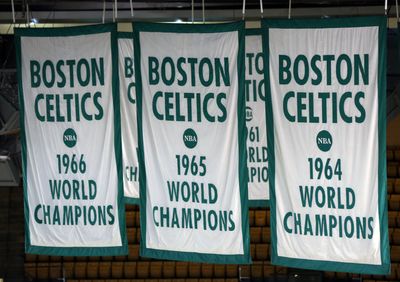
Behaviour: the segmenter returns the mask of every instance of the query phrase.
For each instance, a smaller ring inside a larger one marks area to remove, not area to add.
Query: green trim
[[[124,197],[124,202],[125,204],[134,205],[139,205],[140,203],[140,202],[139,198],[136,198]]]
[[[388,233],[388,222],[386,194],[387,196],[386,175],[386,21],[386,17],[361,17],[357,18],[323,19],[302,20],[278,20],[262,21],[263,37],[263,42],[269,42],[269,28],[286,28],[290,29],[299,28],[337,28],[358,27],[379,26],[379,50],[378,73],[378,114],[379,148],[378,187],[379,191],[378,200],[381,241],[381,265],[362,264],[303,259],[298,259],[279,256],[277,253],[277,231],[275,179],[275,158],[274,135],[273,111],[271,103],[271,91],[269,71],[269,56],[267,44],[263,44],[263,48],[266,65],[266,71],[264,74],[267,90],[267,101],[266,106],[267,114],[267,118],[269,165],[270,179],[269,177],[271,212],[271,242],[272,246],[271,259],[271,263],[291,267],[319,270],[384,275],[390,273],[390,255]]]
[[[130,197],[124,196],[124,203],[126,204],[135,205],[139,205],[139,198]],[[133,33],[131,32],[118,32],[118,39],[132,39],[133,41]],[[133,57],[133,54],[132,55]]]
[[[126,229],[126,223],[124,195],[124,188],[123,181],[124,177],[123,173],[122,142],[121,124],[120,107],[120,99],[119,76],[119,61],[118,40],[117,25],[112,23],[111,28],[111,43],[112,65],[112,88],[113,92],[112,95],[113,101],[114,123],[114,144],[116,164],[117,168],[118,186],[118,200],[117,202],[118,206],[119,224],[121,239],[121,245],[120,255],[128,254],[128,243]]]
[[[383,266],[387,265],[386,274],[390,273],[391,262],[390,261],[390,249],[389,245],[388,222],[387,190],[387,177],[386,134],[387,117],[386,106],[386,100],[387,96],[386,87],[386,75],[387,67],[386,69],[387,55],[387,17],[381,17],[381,21],[379,25],[379,36],[378,65],[378,140],[379,144],[378,149],[379,158],[378,167],[378,188],[379,192],[378,197],[379,217],[381,242],[381,261]]]
[[[114,23],[113,24],[99,25],[79,27],[57,28],[31,29],[15,29],[15,38],[17,62],[17,69],[20,109],[21,144],[22,148],[22,162],[24,193],[25,249],[26,253],[62,256],[100,256],[123,255],[128,253],[128,246],[125,223],[125,206],[123,200],[122,163],[121,140],[121,132],[119,106],[119,83],[118,68],[117,27]],[[89,34],[107,33],[111,33],[111,47],[113,72],[112,77],[114,125],[114,146],[117,169],[118,185],[118,200],[117,198],[119,227],[121,236],[121,246],[111,247],[59,247],[35,246],[31,244],[29,225],[29,205],[27,189],[27,176],[26,172],[27,166],[27,152],[25,126],[25,117],[24,96],[22,84],[22,79],[21,62],[22,58],[21,53],[21,37],[45,37],[68,36],[77,36]]]
[[[260,35],[262,34],[262,30],[259,28],[253,28],[249,29],[245,29],[245,35],[248,36]]]
[[[246,113],[246,104],[245,81],[245,24],[242,20],[238,33],[238,39],[239,47],[237,61],[238,61],[237,65],[238,83],[239,91],[237,99],[237,108],[238,130],[239,165],[238,171],[239,179],[239,184],[241,203],[242,231],[243,247],[243,255],[245,262],[239,262],[239,258],[236,263],[251,263],[250,244],[249,218],[248,211],[249,206],[248,199],[248,180],[247,157],[247,145]]]
[[[146,212],[140,212],[141,236],[140,255],[143,256],[161,259],[180,260],[213,263],[246,264],[251,263],[250,248],[250,241],[248,217],[248,193],[247,184],[246,137],[243,133],[245,128],[245,102],[244,73],[245,69],[244,64],[244,34],[244,21],[227,24],[193,25],[169,24],[141,23],[133,23],[134,39],[134,62],[136,71],[135,74],[137,101],[137,105],[139,160],[139,184],[140,182],[139,194],[140,210],[145,211],[147,204],[147,188],[143,136],[143,106],[141,68],[141,63],[140,32],[144,31],[149,32],[192,33],[209,33],[237,31],[239,48],[238,57],[238,84],[239,88],[238,99],[238,119],[239,175],[239,184],[241,205],[242,221],[243,251],[243,255],[224,255],[162,250],[147,248],[146,243]]]
[[[28,248],[31,244],[30,243],[29,216],[29,211],[27,187],[27,147],[26,143],[25,120],[25,111],[23,89],[22,83],[21,60],[21,47],[20,36],[15,35],[15,39],[16,53],[17,77],[18,85],[19,107],[19,116],[20,130],[21,146],[22,172],[22,176],[24,199],[24,208],[25,242],[25,251],[28,252]]]
[[[262,207],[269,207],[270,205],[270,201],[269,199],[261,198],[259,199],[255,199],[253,200],[249,199],[249,207],[253,208]],[[245,29],[245,36],[261,36],[262,34],[262,29],[260,28],[253,28],[251,29]],[[262,45],[262,52],[264,52],[264,49]],[[266,120],[266,117],[264,117],[264,120]],[[268,189],[269,189],[267,185],[266,187]],[[264,132],[267,132],[267,130],[265,129],[266,131]],[[266,162],[269,163],[269,161]]]
[[[133,27],[134,33],[143,31],[150,32],[156,32],[179,33],[212,33],[223,32],[236,31],[243,28],[242,25],[242,21],[237,21],[237,22],[218,24],[203,24],[205,25],[199,24],[194,25],[192,24],[185,24],[163,23],[155,23],[137,22],[133,23]]]
[[[270,207],[270,200],[250,200],[248,201],[249,205],[249,208],[267,207]]]
[[[118,39],[133,39],[133,33],[131,32],[118,32]]]
[[[105,24],[82,26],[73,27],[53,28],[15,28],[14,31],[15,36],[24,37],[47,37],[68,36],[78,36],[90,34],[104,33],[109,32],[115,28],[112,27],[116,24],[112,23]]]
[[[140,250],[140,255],[144,257],[149,257],[164,260],[170,260],[185,261],[205,263],[222,264],[249,264],[252,262],[246,256],[242,255],[220,255],[200,253],[190,252],[174,251],[156,250],[158,249],[142,248],[143,242],[141,239]]]

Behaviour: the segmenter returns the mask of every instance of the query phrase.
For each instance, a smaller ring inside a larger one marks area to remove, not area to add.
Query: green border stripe
[[[21,134],[23,182],[24,190],[25,251],[26,253],[61,256],[100,256],[123,255],[128,253],[128,247],[125,222],[125,208],[123,200],[123,191],[121,149],[121,133],[119,107],[119,84],[118,69],[117,28],[116,24],[107,24],[103,25],[95,25],[79,27],[55,28],[42,28],[38,29],[24,28],[15,28],[15,36],[18,84],[20,109],[20,120]],[[26,144],[24,98],[22,83],[22,79],[21,62],[22,58],[21,53],[21,37],[46,37],[69,36],[77,36],[93,34],[98,34],[101,33],[111,33],[111,45],[113,73],[112,77],[114,124],[114,146],[117,169],[118,185],[118,197],[117,202],[118,206],[119,226],[122,246],[112,247],[49,247],[32,245],[30,240],[28,195],[27,190],[27,177],[26,173],[27,163],[27,149]]]
[[[385,275],[390,273],[390,254],[388,234],[388,226],[387,203],[386,197],[387,193],[386,156],[386,25],[387,17],[366,17],[346,18],[328,19],[262,20],[262,30],[263,42],[269,43],[269,28],[286,29],[327,28],[341,28],[358,27],[379,26],[379,50],[378,73],[378,122],[379,146],[378,150],[379,154],[378,177],[378,199],[381,243],[381,265],[349,263],[291,258],[277,255],[277,230],[275,180],[275,157],[273,111],[271,103],[271,91],[269,69],[269,56],[267,44],[263,44],[264,56],[266,64],[266,70],[264,74],[267,90],[267,101],[266,105],[267,115],[269,166],[270,177],[269,182],[270,187],[271,219],[272,264],[276,264],[291,267],[330,271]]]
[[[270,200],[250,200],[248,201],[249,207],[250,208],[267,207],[270,207]],[[268,189],[268,186],[267,187]]]
[[[270,205],[270,199],[261,198],[259,199],[249,199],[249,207],[253,208],[262,207],[269,207]],[[252,28],[250,29],[245,29],[245,36],[261,36],[262,34],[262,29],[260,28]],[[269,190],[269,184],[267,183],[268,184],[264,187]],[[263,46],[260,47],[262,47],[261,51],[264,53],[265,51]],[[265,93],[267,93],[265,83],[264,86]],[[269,169],[269,158],[267,161],[268,167]],[[266,128],[264,128],[266,133],[267,132]],[[265,122],[266,121],[266,117],[264,117]]]
[[[133,33],[131,32],[118,32],[118,39],[133,39]]]
[[[139,205],[140,203],[140,202],[139,198],[124,197],[124,202],[125,204],[134,205]]]
[[[139,198],[130,197],[126,196],[124,196],[124,203],[127,204],[135,205],[139,205]],[[133,32],[118,32],[118,39],[132,39],[133,41]],[[133,54],[132,55],[133,57]]]
[[[193,25],[169,24],[147,23],[133,23],[134,43],[134,60],[136,72],[135,73],[137,97],[138,133],[139,141],[139,179],[140,187],[139,191],[140,195],[139,199],[141,211],[145,211],[147,204],[147,189],[143,137],[143,110],[142,106],[143,100],[141,71],[141,63],[140,32],[157,32],[180,33],[214,33],[221,32],[238,31],[239,40],[238,67],[239,86],[238,101],[238,122],[239,154],[239,185],[241,202],[243,247],[244,255],[223,255],[187,252],[162,250],[147,248],[146,243],[146,212],[140,212],[141,237],[140,252],[141,256],[146,256],[161,259],[193,261],[199,262],[231,264],[246,264],[251,263],[250,250],[250,242],[248,218],[248,204],[247,171],[246,155],[245,122],[244,55],[244,21],[231,23],[227,24]]]

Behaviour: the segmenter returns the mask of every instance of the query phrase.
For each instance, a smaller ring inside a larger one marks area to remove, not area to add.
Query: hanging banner
[[[386,274],[390,272],[386,192],[386,53],[386,17],[361,17],[351,18],[312,20],[271,20],[262,22],[264,47],[269,49],[267,54],[269,71],[264,74],[270,90],[267,105],[267,119],[269,158],[271,205],[272,263],[293,267],[332,271],[377,274]]]
[[[268,161],[266,124],[265,117],[266,117],[265,106],[264,59],[262,49],[261,29],[246,29],[246,42],[245,46],[246,52],[245,58],[246,72],[245,88],[246,98],[246,116],[247,138],[247,155],[248,177],[249,181],[248,188],[249,205],[253,207],[262,207],[269,206]]]
[[[125,203],[132,204],[139,204],[139,177],[137,151],[137,129],[136,98],[133,53],[133,33],[125,33],[119,32],[118,37],[119,65],[121,107],[122,152],[124,178],[124,189]]]
[[[16,29],[17,67],[19,83],[22,156],[23,165],[26,253],[69,256],[95,256],[127,254],[127,245],[123,196],[119,102],[117,38],[116,24],[66,28]]]
[[[213,263],[250,263],[247,188],[245,124],[244,49],[244,22],[216,25],[190,25],[134,23],[134,43],[137,89],[139,141],[141,233],[140,254],[144,256],[162,259],[184,260]]]

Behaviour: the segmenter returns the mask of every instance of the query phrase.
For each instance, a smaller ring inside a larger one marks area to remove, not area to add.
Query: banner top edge
[[[106,24],[101,24],[81,26],[65,27],[59,27],[53,28],[49,27],[45,28],[14,28],[14,32],[15,36],[45,37],[68,36],[75,36],[89,34],[93,34],[111,32],[117,32],[117,23],[108,23]]]
[[[204,24],[192,24],[170,23],[160,23],[138,22],[132,22],[133,32],[160,32],[183,33],[209,33],[226,32],[245,29],[245,23],[242,19],[241,21],[237,21],[228,23]]]
[[[337,28],[356,27],[381,26],[386,25],[387,20],[387,16],[363,16],[359,17],[350,17],[328,18],[310,18],[288,19],[261,19],[261,25],[262,29],[267,28],[284,28],[288,29],[305,28]]]

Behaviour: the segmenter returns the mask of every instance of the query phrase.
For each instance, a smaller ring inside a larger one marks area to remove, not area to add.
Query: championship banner
[[[214,263],[250,263],[247,190],[245,116],[244,22],[209,25],[191,25],[134,23],[135,70],[137,87],[139,150],[141,238],[140,252],[141,256],[163,259],[181,260]]]
[[[245,57],[246,73],[245,87],[246,99],[246,116],[247,138],[247,155],[248,177],[249,181],[248,188],[249,206],[254,207],[264,207],[269,206],[268,161],[267,142],[265,100],[264,59],[262,49],[262,42],[261,29],[246,29],[245,45],[246,53]]]
[[[125,225],[125,215],[123,195],[119,102],[118,61],[118,51],[116,25],[108,24],[82,27],[64,28],[16,29],[17,70],[19,83],[22,157],[23,165],[25,222],[25,245],[27,253],[63,256],[93,256],[122,255],[128,253]]]
[[[267,60],[265,76],[268,89],[267,116],[271,204],[271,221],[272,263],[292,267],[331,271],[373,274],[388,274],[390,270],[387,209],[386,160],[386,17],[360,17],[351,18],[307,20],[270,20],[262,22],[264,47]]]
[[[121,112],[122,146],[123,171],[125,203],[132,204],[139,204],[139,177],[137,151],[137,129],[136,100],[133,53],[133,33],[118,32],[119,67],[121,107],[120,105]]]

